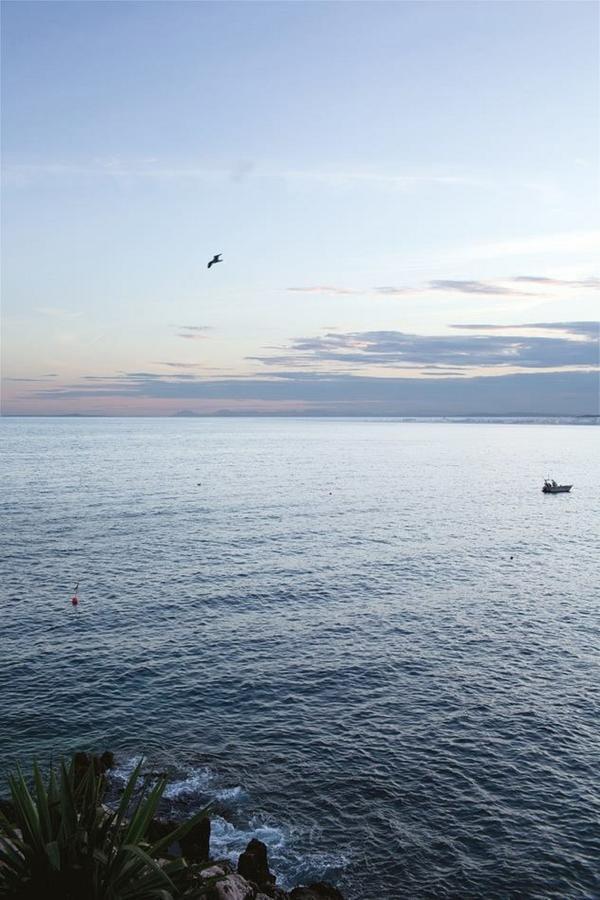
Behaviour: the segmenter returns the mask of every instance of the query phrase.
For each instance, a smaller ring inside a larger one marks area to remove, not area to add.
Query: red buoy
[[[73,606],[79,605],[78,604],[78,597],[75,595],[71,598],[71,602]]]

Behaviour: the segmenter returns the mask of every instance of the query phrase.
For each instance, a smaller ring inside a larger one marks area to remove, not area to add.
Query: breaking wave
[[[113,801],[139,763],[143,762],[141,776],[146,784],[153,784],[159,776],[165,775],[168,779],[159,813],[163,817],[182,819],[211,804],[211,856],[215,859],[226,859],[234,865],[250,840],[254,838],[263,842],[268,848],[270,867],[276,876],[278,885],[289,889],[302,881],[330,879],[332,873],[341,871],[348,864],[348,857],[345,853],[301,852],[297,845],[297,839],[303,836],[297,826],[275,821],[267,813],[257,813],[253,799],[241,784],[228,786],[219,772],[207,766],[190,768],[185,771],[163,772],[153,766],[153,762],[137,754],[118,761],[118,765],[109,773]]]

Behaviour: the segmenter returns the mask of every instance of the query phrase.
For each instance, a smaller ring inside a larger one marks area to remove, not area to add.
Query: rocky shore
[[[345,900],[337,888],[325,882],[318,882],[294,888],[289,892],[276,885],[276,878],[269,868],[267,846],[259,840],[253,838],[239,857],[236,868],[227,860],[216,860],[210,858],[210,820],[206,818],[197,823],[179,844],[169,849],[173,854],[184,856],[190,868],[190,886],[204,889],[201,896],[206,896],[206,900]],[[163,835],[172,831],[177,823],[155,819],[150,828],[151,839],[160,839]]]
[[[206,900],[345,900],[337,888],[325,882],[316,882],[287,891],[276,885],[276,877],[269,869],[267,845],[257,839],[252,839],[239,857],[236,868],[229,860],[212,859],[210,852],[210,819],[206,817],[196,824],[178,845],[169,848],[172,854],[184,857],[190,866],[190,882],[195,887],[204,889],[202,893]],[[75,758],[84,773],[91,761],[98,772],[104,773],[114,766],[114,757],[109,751],[100,756],[92,757],[86,754],[77,754]],[[173,831],[178,823],[168,820],[154,819],[150,827],[149,836],[152,841],[157,840]]]
[[[228,861],[213,861],[203,866],[198,866],[196,875],[198,887],[206,887],[206,900],[343,900],[342,894],[332,885],[322,882],[313,883],[307,886],[296,887],[288,892],[276,886],[275,877],[269,872],[266,846],[260,841],[253,838],[239,858],[237,872]]]
[[[276,885],[276,876],[270,871],[266,844],[253,838],[239,857],[236,865],[229,860],[211,858],[210,845],[211,824],[208,816],[194,822],[186,833],[160,853],[159,865],[166,866],[169,859],[185,859],[185,896],[200,897],[204,900],[345,900],[339,890],[330,884],[321,881],[287,891]],[[101,755],[76,753],[72,760],[74,784],[81,783],[92,768],[96,778],[105,786],[109,785],[110,771],[115,763],[113,753],[106,752]],[[155,816],[149,823],[145,838],[150,845],[169,839],[181,823]],[[11,801],[0,801],[0,811],[7,822],[16,822],[15,807]],[[164,773],[147,773],[145,778],[164,777]],[[102,805],[108,814],[110,809]]]

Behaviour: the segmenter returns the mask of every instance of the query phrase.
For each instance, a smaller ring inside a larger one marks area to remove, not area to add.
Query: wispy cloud
[[[188,326],[177,326],[181,329],[177,334],[178,337],[191,340],[205,340],[208,336],[207,332],[212,331],[212,326],[203,325],[199,326],[195,325],[190,325]]]
[[[325,285],[316,286],[296,287],[290,287],[286,289],[291,292],[314,294],[352,295],[362,294],[366,292],[358,289],[352,289],[341,287]]]
[[[406,287],[388,286],[380,286],[373,288],[373,291],[378,294],[388,295],[393,296],[400,296],[408,294],[413,294],[416,292],[415,289],[411,289]]]
[[[173,362],[175,361],[159,361],[154,364],[166,367],[180,369],[201,369],[205,368],[206,363]]]
[[[497,284],[475,280],[459,280],[444,279],[428,281],[428,288],[448,292],[455,292],[475,294],[513,295],[522,296],[524,292],[520,291],[515,291]]]
[[[600,288],[600,278],[596,277],[591,277],[579,280],[568,280],[564,279],[525,275],[526,276],[517,276],[511,279],[515,283],[527,283],[537,285],[553,287],[562,287],[585,288],[596,289]]]
[[[334,285],[313,285],[286,288],[291,292],[312,294],[347,295],[366,295],[370,294],[401,297],[427,294],[432,291],[453,294],[460,293],[467,294],[523,297],[528,296],[541,296],[540,292],[525,291],[510,285],[528,285],[533,288],[574,288],[597,289],[600,285],[600,279],[593,277],[576,280],[570,280],[533,275],[521,275],[515,277],[486,280],[464,279],[435,279],[412,286],[385,285],[366,288],[358,288]]]
[[[123,371],[113,375],[85,375],[81,376],[82,381],[88,382],[92,383],[94,390],[97,383],[103,389],[107,388],[110,389],[141,381],[145,382],[154,380],[158,381],[165,380],[192,380],[196,378],[196,375],[189,373],[167,373],[169,374],[145,371],[137,371],[127,372]]]
[[[206,332],[212,330],[213,327],[208,325],[181,325],[180,328],[187,331],[196,332]]]
[[[101,179],[122,180],[125,184],[137,180],[146,181],[222,183],[240,183],[248,180],[297,185],[314,186],[331,190],[346,190],[351,189],[408,192],[436,189],[451,191],[459,189],[494,193],[511,191],[518,195],[529,193],[548,202],[556,202],[564,196],[564,189],[557,183],[531,178],[501,180],[494,174],[484,172],[462,171],[440,164],[425,170],[404,170],[358,166],[345,169],[339,166],[331,168],[287,168],[245,159],[220,162],[198,159],[167,159],[149,156],[135,158],[119,156],[110,156],[79,160],[52,160],[31,162],[17,160],[5,161],[2,171],[2,180],[6,187],[25,188],[42,180],[50,179],[76,182],[82,179]]]
[[[483,179],[467,175],[436,172],[427,172],[421,173],[411,172],[378,171],[363,169],[357,169],[345,170],[337,169],[335,170],[283,170],[272,175],[276,177],[305,181],[314,181],[327,184],[331,186],[342,186],[350,184],[362,184],[387,188],[410,189],[420,186],[443,186],[447,187],[458,186],[487,187],[488,183]]]
[[[15,382],[32,383],[41,383],[57,377],[56,373],[49,373],[51,374],[46,374],[35,377],[12,377],[8,376],[3,378],[3,381],[17,383]]]
[[[492,331],[560,331],[573,337],[581,337],[588,341],[597,343],[600,350],[600,322],[586,321],[579,322],[562,322],[515,324],[451,324],[451,328],[463,330],[476,330],[481,332]]]
[[[423,185],[449,187],[458,186],[489,187],[489,182],[479,177],[445,171],[399,171],[361,168],[347,169],[290,169],[258,165],[254,161],[240,160],[224,165],[215,165],[197,160],[187,161],[163,160],[153,157],[130,159],[114,156],[78,161],[6,162],[2,170],[5,183],[16,186],[23,186],[34,180],[42,178],[105,178],[183,180],[230,180],[237,182],[247,179],[280,180],[299,182],[314,182],[332,187],[359,185],[406,190]]]

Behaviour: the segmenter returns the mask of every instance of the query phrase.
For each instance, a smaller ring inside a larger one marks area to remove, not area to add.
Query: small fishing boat
[[[566,493],[571,491],[572,485],[559,485],[555,480],[545,479],[543,488],[542,489],[543,493],[549,494]]]

